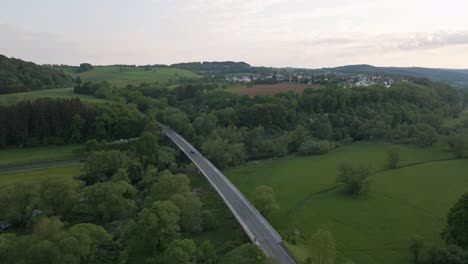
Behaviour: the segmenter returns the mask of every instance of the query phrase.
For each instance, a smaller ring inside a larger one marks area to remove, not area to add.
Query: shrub
[[[329,152],[332,148],[332,146],[330,142],[326,140],[317,141],[311,140],[306,140],[300,145],[299,150],[299,154],[304,155],[316,155],[325,154]]]

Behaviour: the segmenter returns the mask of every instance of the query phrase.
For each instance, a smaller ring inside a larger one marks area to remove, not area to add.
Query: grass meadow
[[[90,103],[99,103],[110,102],[103,99],[95,98],[94,96],[77,94],[73,93],[73,88],[58,88],[56,89],[51,89],[20,93],[8,94],[0,95],[0,103],[9,104],[25,100],[34,100],[40,98],[49,98],[70,99],[77,98],[85,102]]]
[[[414,234],[423,237],[427,246],[441,243],[440,233],[445,225],[445,218],[449,209],[463,193],[468,191],[468,160],[450,160],[451,154],[437,148],[401,147],[401,162],[402,168],[394,170],[386,170],[386,152],[390,145],[365,143],[346,146],[323,156],[295,157],[249,163],[245,166],[229,169],[224,172],[232,181],[251,201],[255,188],[260,185],[268,185],[274,189],[280,209],[268,215],[268,220],[281,234],[296,229],[307,239],[319,228],[328,229],[336,239],[338,264],[350,259],[359,264],[384,263],[408,263],[408,241]],[[370,164],[375,173],[371,177],[371,191],[364,197],[354,198],[346,196],[339,191],[335,182],[338,166],[343,161],[356,161]],[[304,261],[308,257],[306,242],[304,241],[296,245],[288,245],[300,261]]]
[[[152,68],[146,71],[142,68],[111,66],[96,66],[93,70],[81,73],[72,73],[73,78],[79,77],[84,81],[98,82],[101,81],[107,81],[113,85],[122,87],[128,84],[137,85],[143,82],[157,82],[164,83],[170,80],[175,80],[181,78],[199,78],[199,75],[187,70],[170,68]]]
[[[83,164],[77,164],[75,165],[64,166],[58,167],[52,167],[48,168],[31,170],[10,172],[4,173],[0,173],[0,188],[4,186],[17,183],[21,183],[30,184],[39,183],[47,179],[67,180],[74,181],[75,177],[80,175]]]
[[[78,156],[83,153],[84,149],[83,145],[65,145],[61,146],[36,147],[32,148],[8,148],[0,149],[0,166],[4,165],[17,164],[21,164],[37,162],[56,160],[61,160],[69,158],[73,158]]]

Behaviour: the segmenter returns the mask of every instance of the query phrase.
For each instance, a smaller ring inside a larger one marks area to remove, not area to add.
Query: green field
[[[86,95],[77,94],[73,93],[73,88],[59,88],[57,89],[52,89],[36,91],[20,93],[0,95],[0,103],[12,104],[19,101],[28,100],[34,100],[39,98],[43,98],[47,97],[52,98],[68,99],[77,98],[85,102],[92,103],[97,103],[110,102],[103,99],[99,99],[92,96]]]
[[[0,149],[0,166],[4,165],[15,164],[20,164],[31,163],[35,162],[57,160],[61,160],[69,158],[73,158],[83,154],[84,149],[82,145],[65,145],[63,146],[50,146],[46,147],[24,148],[10,148]]]
[[[0,173],[0,187],[16,183],[28,183],[26,184],[34,183],[38,183],[43,181],[49,178],[53,179],[72,180],[81,173],[82,164],[73,165],[60,167],[56,167],[41,169],[14,172],[4,173]]]
[[[423,148],[401,147],[402,165],[408,165],[398,170],[385,171],[386,151],[390,145],[380,144],[354,144],[339,149],[323,156],[295,157],[251,163],[245,166],[227,170],[226,174],[250,200],[257,185],[270,185],[275,191],[280,208],[268,217],[274,227],[281,232],[286,232],[296,228],[307,238],[319,228],[323,228],[332,232],[336,240],[338,253],[338,263],[350,258],[356,263],[408,263],[408,239],[415,234],[424,237],[426,245],[441,243],[439,235],[445,224],[445,215],[462,193],[468,191],[468,160],[436,161],[451,158],[450,154],[435,148]],[[347,197],[336,189],[335,179],[338,165],[345,160],[358,161],[371,164],[374,171],[380,171],[372,176],[371,192],[365,197],[359,198]],[[304,245],[290,246],[301,261],[308,257]]]
[[[148,71],[142,68],[130,67],[108,66],[96,66],[93,70],[81,73],[70,73],[74,78],[79,77],[84,81],[98,82],[101,81],[107,81],[112,84],[118,86],[124,86],[128,84],[138,85],[142,82],[159,82],[163,83],[172,80],[176,80],[180,78],[197,78],[200,76],[188,70],[168,68],[152,68]]]

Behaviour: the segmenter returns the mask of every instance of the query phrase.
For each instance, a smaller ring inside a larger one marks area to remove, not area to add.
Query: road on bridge
[[[263,251],[266,256],[276,259],[279,263],[286,264],[291,264],[296,263],[284,244],[281,237],[267,221],[232,183],[207,159],[187,141],[181,136],[167,126],[161,125],[163,133],[177,145],[190,159],[207,179],[224,201],[236,218],[251,240]]]

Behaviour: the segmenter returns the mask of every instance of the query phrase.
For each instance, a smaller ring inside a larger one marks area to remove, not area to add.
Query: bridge
[[[282,264],[294,264],[295,262],[293,257],[284,244],[282,238],[268,222],[258,211],[232,183],[204,156],[180,135],[165,125],[159,124],[162,128],[163,133],[180,148],[198,168],[207,179],[228,207],[252,242],[257,245],[266,256],[274,259]]]

